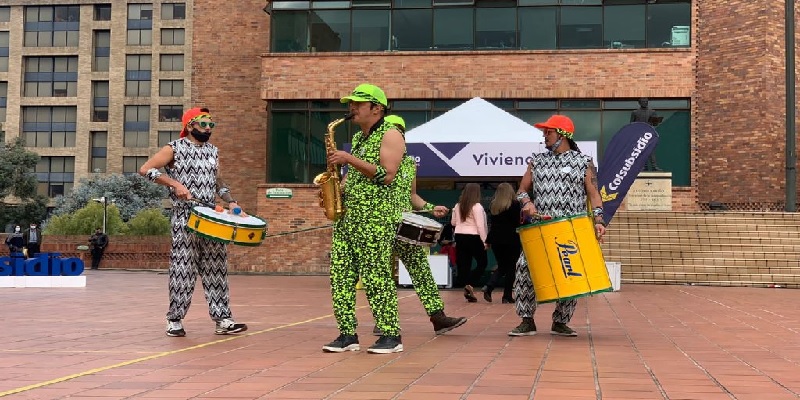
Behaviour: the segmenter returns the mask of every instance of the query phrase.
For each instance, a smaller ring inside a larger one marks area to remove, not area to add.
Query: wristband
[[[151,168],[145,174],[146,178],[152,182],[155,182],[162,174],[159,170],[155,168]]]
[[[592,212],[595,217],[600,216],[601,218],[604,214],[603,208],[601,207],[594,207],[592,211]]]
[[[520,192],[518,193],[517,194],[517,200],[521,202],[524,200],[522,199],[530,198],[528,193],[526,192]]]
[[[387,173],[385,168],[384,168],[380,165],[379,164],[376,168],[376,172],[372,180],[375,183],[380,185],[384,185],[385,184],[385,180]]]

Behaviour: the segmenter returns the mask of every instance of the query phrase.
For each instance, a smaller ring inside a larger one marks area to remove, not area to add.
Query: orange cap
[[[534,124],[535,127],[541,129],[550,128],[559,130],[565,132],[566,134],[558,132],[566,137],[571,139],[574,132],[574,125],[572,121],[569,117],[562,115],[552,115],[546,122],[542,123],[538,123]]]
[[[211,118],[211,116],[208,109],[204,108],[200,108],[196,107],[188,110],[183,114],[182,119],[182,129],[180,133],[180,137],[186,137],[189,131],[188,128],[191,123],[200,118],[205,117]]]

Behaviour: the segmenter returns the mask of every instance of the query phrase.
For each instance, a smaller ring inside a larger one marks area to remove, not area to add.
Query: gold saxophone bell
[[[344,213],[344,207],[340,184],[341,180],[340,166],[336,164],[332,164],[328,163],[326,171],[317,175],[313,180],[314,184],[320,187],[320,205],[324,210],[326,218],[333,221],[337,221]],[[325,139],[326,155],[336,151],[336,145],[334,140],[335,130],[337,126],[352,118],[354,114],[350,113],[343,118],[335,120],[328,125]]]

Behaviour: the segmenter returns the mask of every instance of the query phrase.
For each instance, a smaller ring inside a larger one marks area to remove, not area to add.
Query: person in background
[[[9,249],[10,254],[22,252],[24,245],[24,241],[23,234],[19,225],[14,226],[14,232],[7,236],[5,242]]]
[[[36,223],[30,223],[29,229],[25,230],[23,235],[25,246],[27,249],[27,253],[28,257],[34,257],[36,253],[40,253],[41,246],[43,237],[41,229],[37,225]]]
[[[103,232],[101,228],[97,227],[94,234],[89,239],[92,261],[91,270],[97,270],[98,268],[104,253],[104,251],[108,244],[108,235]]]
[[[500,278],[504,276],[502,303],[514,303],[512,293],[515,276],[515,264],[521,252],[521,245],[519,236],[516,230],[520,225],[521,215],[521,209],[520,204],[515,198],[514,188],[508,183],[503,182],[499,185],[490,205],[490,228],[486,242],[493,251],[498,266],[484,289],[484,299],[492,303],[492,292],[495,286],[500,282]]]
[[[480,202],[481,198],[480,184],[475,183],[469,183],[464,188],[460,196],[459,201],[454,207],[450,223],[455,227],[454,231],[456,244],[457,274],[457,287],[464,287],[464,296],[468,302],[477,302],[474,292],[473,285],[480,285],[480,280],[487,266],[488,261],[486,249],[487,225],[485,211]],[[477,261],[477,268],[471,271],[473,258]]]

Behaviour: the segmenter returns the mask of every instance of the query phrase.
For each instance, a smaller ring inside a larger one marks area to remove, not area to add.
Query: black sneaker
[[[360,347],[357,335],[348,335],[342,334],[337,337],[337,339],[327,345],[323,346],[323,351],[328,352],[339,353],[347,351],[359,351]]]
[[[367,351],[370,353],[381,354],[389,354],[403,351],[403,347],[400,336],[388,336],[384,335],[379,338],[374,345],[370,346]]]
[[[512,298],[508,298],[504,297],[503,299],[502,297],[502,303],[505,304],[511,304],[515,303],[515,300]]]
[[[216,322],[215,335],[222,335],[233,334],[243,332],[248,329],[247,325],[243,323],[237,323],[233,319],[227,318]]]
[[[518,326],[508,333],[509,336],[531,336],[536,335],[537,331],[536,326],[532,318],[523,318],[522,322]]]
[[[486,286],[483,291],[483,296],[484,300],[491,303],[492,301],[492,288],[488,286]]]
[[[577,332],[576,332],[565,324],[563,323],[554,322],[551,328],[551,334],[561,336],[574,337],[578,336]]]
[[[166,331],[166,335],[172,337],[183,337],[187,334],[184,329],[180,320],[175,320],[173,321],[168,321]]]
[[[455,318],[446,316],[443,311],[439,311],[430,316],[430,321],[432,322],[434,330],[436,335],[441,335],[462,325],[468,320],[464,317]]]
[[[474,290],[472,286],[467,284],[464,288],[464,296],[467,301],[471,303],[477,302],[477,299],[474,294]]]
[[[372,332],[374,336],[382,336],[382,330],[377,326],[376,325],[373,329],[373,332]]]

